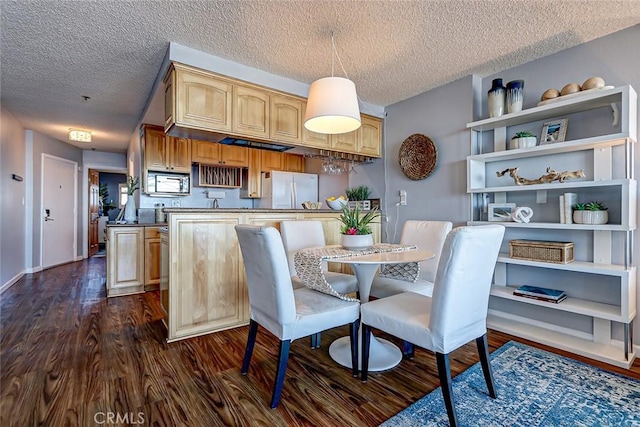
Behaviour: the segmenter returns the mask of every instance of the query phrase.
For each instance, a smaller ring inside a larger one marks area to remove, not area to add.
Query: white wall
[[[25,272],[25,226],[26,222],[25,191],[26,186],[30,185],[26,175],[25,130],[19,122],[4,107],[0,107],[0,246],[0,291],[6,289],[21,277]],[[13,173],[23,178],[22,182],[11,179]]]

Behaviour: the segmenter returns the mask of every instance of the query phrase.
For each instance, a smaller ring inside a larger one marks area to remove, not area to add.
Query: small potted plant
[[[509,149],[529,148],[534,147],[537,143],[537,139],[535,135],[531,132],[527,131],[517,132],[511,139]]]
[[[370,210],[370,201],[368,200],[370,193],[370,189],[366,186],[361,184],[361,186],[349,188],[344,191],[349,201],[349,205],[352,207],[359,206],[361,210]]]
[[[574,222],[578,224],[592,224],[590,225],[605,224],[608,222],[608,208],[603,204],[596,201],[585,203],[578,203],[573,206],[573,213],[572,217]]]
[[[372,209],[363,215],[358,205],[353,208],[347,204],[342,207],[342,213],[339,219],[342,223],[341,231],[341,244],[345,249],[356,250],[362,250],[370,248],[373,244],[373,238],[370,224],[381,216],[377,208]]]

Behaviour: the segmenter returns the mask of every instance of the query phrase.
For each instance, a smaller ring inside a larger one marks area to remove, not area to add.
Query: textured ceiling
[[[169,43],[174,42],[242,64],[305,83],[331,74],[330,33],[334,32],[339,55],[362,100],[380,106],[391,104],[473,73],[486,76],[640,23],[640,1],[532,0],[354,1],[62,1],[2,1],[0,28],[1,103],[26,127],[66,142],[69,127],[87,128],[94,133],[94,143],[81,146],[105,151],[124,152],[151,92]],[[91,96],[90,101],[83,101],[82,96]]]

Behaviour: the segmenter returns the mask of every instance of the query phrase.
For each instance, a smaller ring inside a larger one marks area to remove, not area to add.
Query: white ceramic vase
[[[133,223],[135,222],[137,217],[136,214],[136,209],[135,200],[132,195],[128,195],[127,201],[125,205],[124,220],[128,223]]]
[[[360,235],[350,235],[342,234],[341,237],[341,244],[345,249],[350,250],[365,250],[371,248],[373,245],[373,238],[372,234]]]

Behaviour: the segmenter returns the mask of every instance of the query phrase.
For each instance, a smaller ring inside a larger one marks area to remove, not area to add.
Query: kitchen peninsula
[[[160,297],[169,342],[248,324],[249,318],[249,309],[244,267],[234,227],[239,224],[247,224],[273,226],[280,230],[280,222],[288,220],[317,220],[322,222],[327,245],[340,244],[340,211],[322,210],[233,209],[171,208],[164,208],[169,226],[160,232],[161,250],[161,268]],[[380,242],[380,224],[373,224],[374,242]],[[337,271],[342,267],[338,265],[330,265],[330,269]]]

